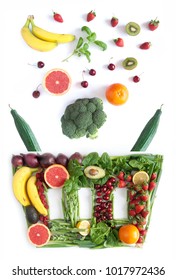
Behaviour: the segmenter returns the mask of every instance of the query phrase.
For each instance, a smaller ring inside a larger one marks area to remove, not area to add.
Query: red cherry
[[[140,77],[136,75],[136,76],[133,77],[133,81],[136,83],[138,83],[140,81]]]
[[[95,76],[96,74],[96,70],[95,69],[91,69],[90,68],[89,73],[91,76]]]
[[[112,71],[115,69],[115,64],[111,63],[108,65],[108,69]]]
[[[88,86],[88,82],[86,81],[82,81],[81,84],[82,87],[87,88]]]
[[[34,90],[36,91],[33,91],[32,95],[34,98],[38,98],[40,96],[40,92],[38,90]]]
[[[37,62],[37,67],[39,68],[43,68],[45,66],[44,62],[40,61]]]

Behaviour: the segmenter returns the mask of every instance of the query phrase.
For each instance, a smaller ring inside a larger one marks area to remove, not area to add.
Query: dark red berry
[[[81,84],[82,87],[87,88],[88,86],[88,82],[86,81],[82,81]]]
[[[37,62],[37,67],[39,68],[43,68],[45,66],[44,62],[40,61]]]
[[[133,81],[136,83],[138,83],[140,81],[140,77],[136,75],[136,76],[133,77]]]
[[[108,65],[108,69],[112,71],[115,69],[115,64],[111,63]]]
[[[34,98],[38,98],[40,96],[40,92],[38,90],[34,90],[36,91],[33,91],[32,95]]]
[[[89,73],[91,76],[95,76],[96,74],[96,70],[95,69],[91,69],[90,68]]]

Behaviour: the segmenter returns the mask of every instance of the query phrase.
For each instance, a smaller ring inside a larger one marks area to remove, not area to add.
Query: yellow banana
[[[48,213],[47,209],[44,206],[39,196],[36,184],[35,185],[36,181],[36,176],[31,176],[28,181],[27,184],[27,192],[30,200],[32,204],[41,215],[46,216]]]
[[[43,40],[40,39],[35,36],[34,35],[31,31],[29,27],[30,23],[30,18],[29,16],[25,24],[22,28],[21,30],[21,34],[24,40],[32,49],[43,52],[49,51],[55,48],[58,44],[57,42],[50,42]]]
[[[75,40],[75,36],[71,34],[59,34],[51,32],[50,32],[39,27],[34,24],[34,21],[31,15],[30,22],[31,20],[32,29],[32,33],[37,37],[40,39],[50,42],[65,43],[71,42]]]
[[[30,201],[27,194],[26,189],[26,187],[27,181],[32,174],[32,172],[37,169],[35,169],[24,166],[22,167],[16,171],[13,177],[12,183],[13,189],[14,194],[16,198],[23,206],[27,206],[30,205]]]

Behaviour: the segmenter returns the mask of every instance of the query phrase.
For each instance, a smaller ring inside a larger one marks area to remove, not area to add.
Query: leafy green
[[[107,237],[107,241],[106,239],[104,246],[105,244],[105,247],[115,247],[119,246],[118,233],[119,232],[115,229],[111,229]]]
[[[110,231],[110,227],[105,223],[104,222],[100,222],[97,224],[92,226],[90,233],[90,235],[92,242],[98,245],[103,244],[106,239]]]
[[[84,166],[85,167],[98,164],[99,158],[99,154],[97,152],[94,152],[90,153],[85,157],[84,158],[82,162],[82,163]]]
[[[101,168],[106,169],[111,169],[112,167],[112,161],[109,155],[107,154],[109,153],[104,152],[101,156],[99,160],[99,162],[98,162],[101,167]]]

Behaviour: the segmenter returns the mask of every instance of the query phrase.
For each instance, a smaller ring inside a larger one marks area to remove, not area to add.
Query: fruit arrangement
[[[163,156],[150,154],[132,154],[124,156],[110,156],[105,152],[100,156],[96,151],[85,155],[76,152],[69,157],[61,153],[55,156],[50,153],[32,153],[12,155],[13,177],[12,183],[14,195],[23,208],[25,214],[27,225],[27,236],[30,242],[37,247],[62,247],[73,246],[93,248],[103,248],[128,246],[139,247],[143,245],[145,241],[149,227],[154,200],[162,170]],[[62,189],[62,207],[64,218],[50,219],[50,207],[47,196],[52,188],[54,192],[58,187]],[[91,217],[88,219],[81,218],[79,210],[79,190],[82,188],[90,188],[92,194]],[[127,202],[126,209],[127,218],[121,219],[116,219],[114,192],[118,189],[125,189]]]

